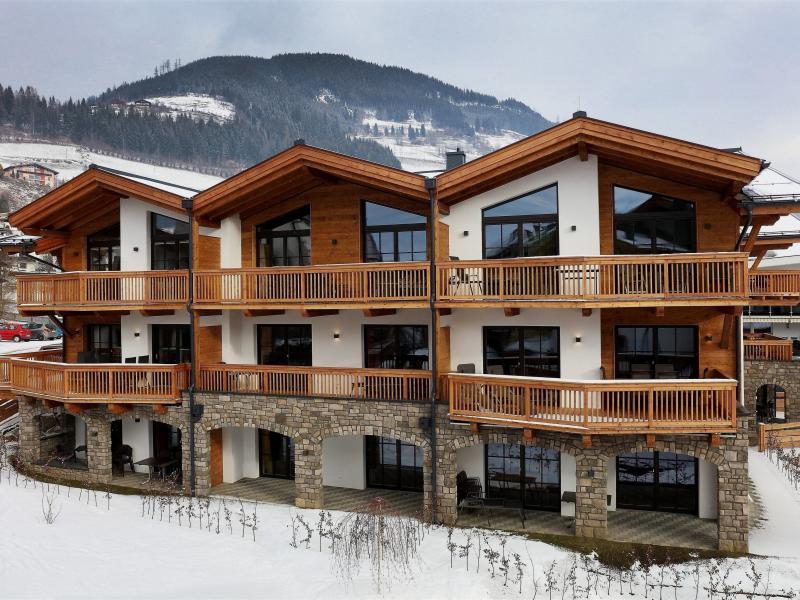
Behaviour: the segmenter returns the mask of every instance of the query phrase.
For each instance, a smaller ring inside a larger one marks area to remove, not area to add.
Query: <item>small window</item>
[[[657,254],[696,252],[695,227],[695,205],[691,202],[668,197],[660,194],[639,191],[614,185],[615,254]]]
[[[537,256],[550,256],[558,254],[558,198],[557,184],[525,194],[483,210],[483,251],[485,259],[496,259]]]
[[[256,229],[257,258],[256,262],[258,267],[284,266],[302,266],[311,264],[310,220],[310,207],[304,207],[298,211],[288,214],[269,222],[259,225]]]
[[[120,227],[118,222],[112,226],[87,236],[88,264],[87,266],[89,271],[119,271],[121,267],[120,262]]]
[[[370,202],[364,202],[364,261],[372,262],[423,261],[427,259],[427,244],[426,217],[417,214]]]

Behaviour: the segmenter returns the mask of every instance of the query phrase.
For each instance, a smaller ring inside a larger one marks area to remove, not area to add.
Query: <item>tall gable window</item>
[[[498,204],[483,211],[483,253],[485,259],[496,259],[539,256],[550,256],[558,254],[558,196],[557,183]]]
[[[311,227],[310,208],[307,206],[299,210],[258,226],[256,231],[257,258],[256,263],[258,267],[285,266],[302,266],[311,264],[310,225]]]
[[[427,248],[426,217],[417,214],[370,202],[364,202],[364,221],[363,236],[364,258],[365,262],[423,261],[427,259]]]
[[[120,229],[119,222],[109,227],[94,233],[87,236],[88,264],[88,270],[93,271],[119,271],[121,267],[120,262]]]
[[[190,231],[189,224],[160,214],[153,213],[151,219],[151,261],[153,270],[162,270],[185,269],[189,267],[189,239]]]
[[[634,190],[614,185],[615,254],[664,254],[696,252],[695,228],[695,207],[694,203],[658,194]]]

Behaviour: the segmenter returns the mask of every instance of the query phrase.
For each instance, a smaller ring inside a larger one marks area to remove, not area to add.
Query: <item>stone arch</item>
[[[569,440],[562,436],[537,435],[533,440],[527,441],[523,438],[519,431],[513,430],[484,430],[477,434],[467,433],[455,436],[444,445],[444,454],[454,453],[458,450],[477,445],[493,443],[515,444],[519,443],[527,446],[544,448],[554,450],[574,456],[580,455],[580,442],[576,437],[576,441]]]
[[[657,439],[654,447],[649,449],[644,438],[635,440],[625,440],[612,443],[603,447],[602,454],[604,460],[608,461],[613,459],[621,454],[637,452],[673,452],[695,457],[715,465],[721,473],[730,471],[730,466],[721,448],[711,448],[707,441],[661,440]]]
[[[298,431],[284,423],[280,423],[275,420],[257,415],[250,415],[246,417],[239,415],[233,415],[207,420],[204,419],[201,423],[202,431],[207,435],[214,430],[229,427],[234,427],[260,429],[268,430],[291,438],[296,441],[302,437]]]
[[[428,438],[416,432],[406,429],[363,424],[345,425],[327,427],[316,431],[316,432],[308,437],[309,441],[321,444],[324,439],[334,437],[365,435],[379,436],[393,438],[409,443],[422,448],[427,454],[430,449],[430,442]]]

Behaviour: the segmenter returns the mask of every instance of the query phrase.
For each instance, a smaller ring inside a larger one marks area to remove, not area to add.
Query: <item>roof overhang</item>
[[[193,201],[193,210],[196,217],[211,224],[217,223],[223,218],[246,211],[251,211],[274,205],[322,185],[338,183],[352,183],[415,200],[427,202],[429,197],[423,176],[303,144],[298,144],[196,195]]]
[[[653,174],[696,186],[722,192],[730,199],[757,175],[764,166],[761,159],[668,137],[586,117],[578,117],[555,126],[437,176],[437,194],[440,202],[450,205],[571,157],[578,156],[585,160],[590,153],[596,155],[606,163]]]
[[[758,257],[759,255],[763,256],[768,250],[782,250],[790,248],[794,245],[800,243],[800,231],[794,232],[782,232],[763,234],[758,235],[754,242],[750,246],[750,256]],[[749,247],[747,241],[750,236],[746,236],[743,244],[745,248]]]
[[[122,176],[107,172],[97,168],[91,168],[22,208],[9,215],[9,223],[27,234],[40,236],[51,239],[65,238],[69,231],[87,224],[99,217],[119,209],[119,200],[123,198],[134,197],[168,210],[181,210],[182,197],[177,195]]]

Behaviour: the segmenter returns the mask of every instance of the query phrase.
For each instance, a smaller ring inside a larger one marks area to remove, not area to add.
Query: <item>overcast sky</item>
[[[0,84],[33,85],[46,95],[82,97],[151,74],[156,63],[179,57],[184,63],[216,54],[247,54],[267,57],[282,52],[321,51],[344,53],[370,61],[407,67],[459,86],[524,101],[551,120],[568,118],[579,105],[592,116],[720,147],[743,146],[746,152],[771,160],[776,167],[800,177],[800,2],[575,3],[443,1],[409,2],[151,2],[16,2],[0,1]]]

